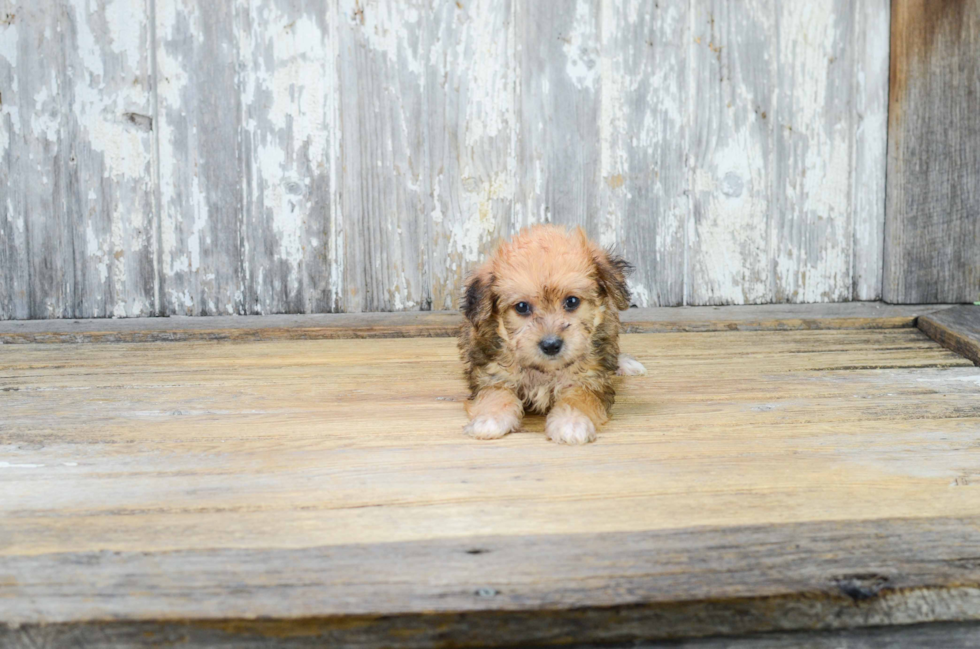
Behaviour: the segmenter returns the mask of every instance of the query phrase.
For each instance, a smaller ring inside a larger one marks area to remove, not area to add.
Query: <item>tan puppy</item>
[[[616,373],[632,375],[646,373],[641,363],[619,353],[618,337],[620,326],[618,311],[629,308],[630,297],[625,278],[631,265],[590,242],[581,227],[571,231],[557,226],[543,225],[526,229],[504,244],[468,279],[463,308],[467,320],[460,334],[459,345],[472,395],[466,406],[471,420],[463,431],[477,439],[497,439],[519,428],[525,409],[547,415],[546,436],[557,443],[582,444],[595,440],[596,429],[605,423],[615,395],[611,377]]]

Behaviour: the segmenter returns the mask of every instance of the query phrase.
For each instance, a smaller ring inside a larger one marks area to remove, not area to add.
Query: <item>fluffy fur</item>
[[[519,428],[525,411],[547,414],[546,436],[557,443],[580,444],[595,440],[596,430],[606,422],[616,394],[612,382],[613,374],[645,374],[642,364],[619,353],[619,311],[630,307],[630,294],[625,280],[631,265],[590,242],[581,227],[571,231],[557,226],[544,225],[527,229],[499,247],[489,260],[468,277],[462,309],[466,318],[458,343],[472,395],[466,407],[471,419],[464,432],[478,439],[497,439]],[[541,348],[542,341],[560,339],[561,351],[550,356]]]

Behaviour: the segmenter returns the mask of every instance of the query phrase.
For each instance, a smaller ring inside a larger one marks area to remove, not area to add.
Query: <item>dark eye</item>
[[[570,312],[576,310],[580,303],[580,298],[573,296],[565,298],[564,305],[565,310]]]
[[[531,313],[531,305],[526,302],[519,302],[514,307],[516,312],[521,315],[527,315]]]

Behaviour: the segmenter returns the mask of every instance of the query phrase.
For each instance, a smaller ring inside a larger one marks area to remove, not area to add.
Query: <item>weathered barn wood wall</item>
[[[536,221],[580,224],[605,244],[616,246],[638,266],[632,282],[637,306],[839,301],[881,297],[889,22],[888,0],[554,0],[227,0],[0,0],[0,318],[289,313],[453,308],[464,276],[496,238]]]
[[[888,182],[884,298],[897,302],[971,302],[980,300],[980,0],[935,1],[927,0],[893,0],[890,101],[887,168]]]

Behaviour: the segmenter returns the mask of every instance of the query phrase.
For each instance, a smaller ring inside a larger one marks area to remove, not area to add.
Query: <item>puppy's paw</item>
[[[571,411],[566,411],[559,413],[553,413],[547,419],[545,429],[547,438],[554,442],[561,444],[580,445],[594,441],[596,437],[596,431],[595,426],[589,418],[579,412]]]
[[[478,415],[467,424],[464,428],[464,433],[473,438],[483,440],[498,439],[517,429],[520,423],[519,419],[511,415],[501,414],[494,415]]]
[[[616,374],[620,376],[633,376],[646,375],[648,370],[637,360],[626,354],[620,354],[618,358],[618,367]]]

